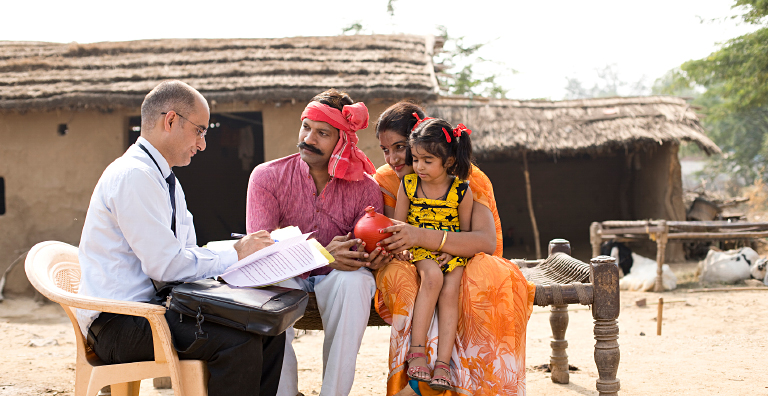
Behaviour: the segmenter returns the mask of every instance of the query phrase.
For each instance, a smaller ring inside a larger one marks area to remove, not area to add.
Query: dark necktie
[[[172,219],[171,228],[176,236],[176,215],[175,194],[175,190],[176,180],[175,176],[172,171],[169,176],[165,179],[169,187],[171,205],[172,207]]]

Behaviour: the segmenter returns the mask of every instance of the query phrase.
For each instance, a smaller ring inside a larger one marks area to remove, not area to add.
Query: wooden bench
[[[619,275],[618,266],[614,258],[609,256],[599,256],[594,258],[587,264],[569,256],[571,247],[566,240],[553,240],[549,246],[549,254],[546,259],[529,261],[515,260],[526,278],[536,284],[535,304],[539,306],[551,306],[550,323],[553,335],[551,343],[552,353],[550,359],[551,380],[556,383],[569,384],[569,365],[566,350],[568,345],[565,336],[569,320],[568,315],[568,305],[573,304],[590,305],[594,321],[594,334],[595,342],[594,357],[599,375],[595,386],[601,396],[616,396],[620,388],[620,381],[616,378],[620,357],[617,320],[620,310]]]
[[[619,242],[630,242],[644,240],[650,240],[655,241],[657,248],[657,275],[654,287],[654,292],[663,292],[662,275],[662,267],[665,261],[665,253],[668,242],[673,241],[681,242],[685,241],[710,240],[746,240],[768,237],[768,222],[696,221],[642,220],[638,221],[613,221],[593,222],[590,227],[590,239],[594,256],[598,255],[603,241],[613,240]]]
[[[590,305],[595,321],[594,329],[595,347],[594,356],[599,375],[596,386],[600,396],[617,396],[620,388],[620,381],[616,378],[620,357],[617,318],[619,314],[620,304],[618,267],[614,258],[607,256],[594,257],[589,265],[570,257],[570,246],[566,240],[554,240],[550,243],[549,256],[542,260],[514,260],[528,279],[536,283],[535,304],[541,306],[551,306],[550,323],[554,339],[551,343],[552,353],[550,360],[551,378],[554,383],[568,384],[569,380],[566,332],[568,324],[568,304]],[[309,300],[304,317],[295,324],[294,328],[302,330],[322,330],[323,328],[314,293],[309,293]],[[372,301],[368,326],[389,326],[377,313]]]
[[[307,306],[303,317],[294,324],[294,329],[305,330],[323,330],[322,322],[317,304],[315,293],[310,292]],[[371,310],[367,326],[391,326],[382,319],[376,311],[374,300],[372,300],[371,306]]]

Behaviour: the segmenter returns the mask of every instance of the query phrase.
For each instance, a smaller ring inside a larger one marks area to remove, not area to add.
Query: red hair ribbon
[[[465,125],[461,123],[457,125],[457,127],[452,130],[452,133],[454,137],[459,138],[463,132],[466,132],[468,136],[469,135],[473,132],[465,126]],[[442,130],[446,136],[446,140],[449,144],[452,141],[451,136],[444,127]]]
[[[430,119],[434,119],[431,117],[425,117],[424,119],[420,119],[417,113],[415,112],[411,114],[418,120],[412,128],[412,132],[413,131],[423,122]]]
[[[453,136],[457,137],[461,137],[462,132],[466,132],[468,136],[469,135],[473,132],[464,125],[465,124],[459,123],[453,130]]]

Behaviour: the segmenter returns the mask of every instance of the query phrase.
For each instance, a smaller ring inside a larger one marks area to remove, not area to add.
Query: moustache
[[[314,153],[319,155],[323,155],[323,152],[319,149],[315,147],[304,142],[297,143],[297,147],[301,149],[307,150]]]

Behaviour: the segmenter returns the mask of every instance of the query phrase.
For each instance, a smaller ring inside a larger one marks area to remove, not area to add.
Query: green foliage
[[[363,25],[362,25],[361,21],[356,21],[352,23],[349,26],[342,28],[342,34],[346,35],[346,34],[351,32],[353,34],[360,34],[363,29]]]
[[[679,96],[691,98],[691,104],[702,111],[701,122],[708,135],[723,151],[722,155],[711,159],[701,175],[703,181],[711,185],[720,174],[733,175],[732,184],[751,184],[760,179],[768,180],[762,171],[768,163],[768,107],[753,108],[737,112],[724,111],[722,98],[713,95],[701,87],[692,86],[686,74],[681,69],[673,69],[655,82],[652,91],[655,94]],[[699,152],[689,146],[680,151],[680,156],[695,155]]]
[[[482,78],[478,78],[473,70],[473,65],[470,64],[465,66],[458,72],[451,76],[452,82],[450,89],[451,93],[457,95],[473,96],[478,94],[489,97],[496,98],[504,98],[507,92],[496,80],[499,77],[496,74]]]
[[[768,28],[763,28],[756,31],[728,41],[721,49],[711,54],[707,58],[689,61],[683,64],[681,68],[686,74],[690,82],[708,88],[704,95],[712,98],[720,97],[723,101],[717,104],[718,110],[713,116],[722,117],[727,113],[747,111],[768,105]]]
[[[469,44],[465,43],[465,37],[449,37],[446,26],[438,26],[438,36],[442,38],[444,44],[442,52],[433,57],[436,66],[444,71],[437,75],[438,83],[451,94],[469,96],[484,96],[494,98],[505,98],[507,91],[498,81],[503,72],[513,74],[517,72],[497,62],[492,62],[477,55],[478,51],[488,43],[479,43]],[[343,34],[365,34],[366,30],[360,21],[356,21],[341,29]],[[502,66],[502,72],[490,73],[477,69],[482,69],[489,63],[496,63],[496,66]],[[392,19],[395,14],[395,0],[387,0],[387,12]]]
[[[705,58],[686,62],[677,70],[673,70],[657,81],[654,91],[658,93],[694,97],[692,104],[702,106],[702,124],[708,135],[723,151],[723,155],[712,160],[704,173],[704,179],[712,179],[719,174],[731,174],[731,179],[743,184],[751,184],[757,180],[768,180],[764,170],[768,164],[768,27],[764,26],[755,31],[727,41],[722,47]],[[743,14],[731,18],[741,17],[747,24],[765,25],[765,18],[768,14],[768,0],[736,0],[733,8],[741,10]]]
[[[682,71],[678,77],[681,83],[691,87],[700,86],[706,88],[704,95],[710,103],[710,116],[717,118],[727,117],[731,113],[748,112],[768,105],[768,26],[764,26],[756,31],[730,40],[723,45],[721,49],[702,59],[685,62],[681,67]],[[768,0],[736,0],[734,8],[738,8],[745,12],[740,17],[747,23],[761,25],[766,24],[764,19],[768,14]]]
[[[691,86],[690,82],[684,72],[680,69],[676,68],[667,72],[667,73],[655,81],[651,89],[651,93],[654,95],[668,95],[693,98],[699,97],[700,93],[695,88]]]
[[[715,160],[708,168],[708,175],[723,173],[737,176],[747,184],[751,184],[758,179],[768,180],[763,171],[768,163],[768,108],[763,107],[744,111],[738,114],[734,113],[704,121],[704,125],[708,132],[709,137],[722,149],[723,155],[719,160]]]
[[[740,7],[746,11],[746,13],[742,15],[743,20],[748,23],[757,24],[761,23],[761,19],[766,16],[768,16],[768,0],[737,0],[733,8]]]
[[[395,10],[394,7],[394,3],[398,0],[388,0],[387,7],[387,13],[388,13],[390,17],[394,17]]]
[[[491,62],[479,56],[476,53],[488,43],[481,43],[467,44],[464,36],[460,37],[450,37],[445,26],[438,26],[439,35],[444,41],[443,52],[435,56],[435,62],[438,67],[444,69],[443,73],[438,74],[439,83],[448,90],[449,94],[469,96],[483,96],[495,98],[505,98],[507,91],[498,81],[503,72],[485,73],[477,70]],[[496,62],[496,66],[501,66],[504,71],[512,74],[517,72]]]

